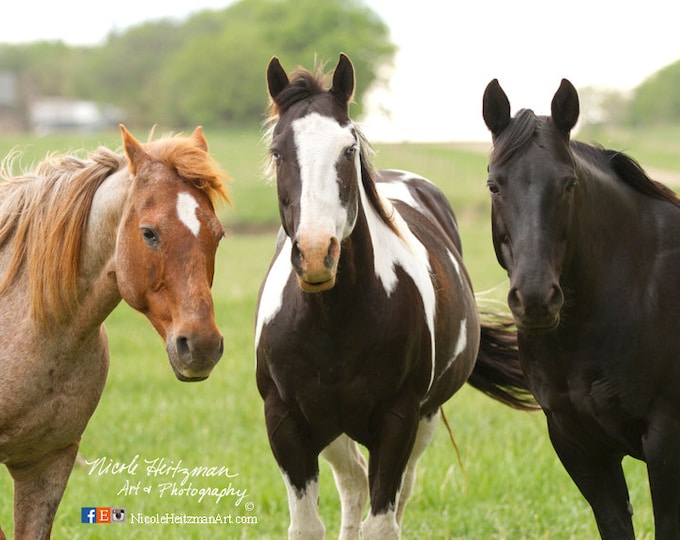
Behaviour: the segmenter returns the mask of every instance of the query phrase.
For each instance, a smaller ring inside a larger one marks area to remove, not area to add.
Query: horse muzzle
[[[340,253],[340,244],[337,238],[333,236],[310,236],[302,236],[292,244],[291,262],[296,273],[301,290],[312,293],[324,291],[332,288],[335,284]]]
[[[222,356],[224,349],[223,337],[218,331],[205,336],[194,335],[186,333],[175,336],[169,333],[166,342],[166,349],[171,366],[178,380],[185,382],[195,382],[207,379],[211,372]]]
[[[548,332],[557,328],[560,323],[560,312],[564,302],[564,296],[561,288],[554,283],[547,287],[534,289],[515,287],[511,287],[508,296],[508,303],[519,331],[537,333]]]

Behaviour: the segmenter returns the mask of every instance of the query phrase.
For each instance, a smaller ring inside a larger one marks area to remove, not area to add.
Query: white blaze
[[[348,213],[341,203],[336,164],[342,157],[343,150],[356,143],[351,124],[341,126],[335,119],[313,113],[296,120],[292,124],[300,171],[301,183],[299,231],[308,230],[323,231],[341,240],[350,234],[355,223],[348,221]],[[356,160],[358,167],[358,150]]]
[[[197,217],[196,212],[199,206],[194,197],[190,193],[182,192],[178,194],[177,205],[177,210],[180,221],[197,237],[199,233],[201,224]]]

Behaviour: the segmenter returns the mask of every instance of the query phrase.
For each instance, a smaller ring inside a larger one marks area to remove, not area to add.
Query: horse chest
[[[422,316],[412,314],[399,316],[390,309],[382,310],[375,306],[345,311],[341,309],[329,310],[318,306],[299,306],[287,313],[281,313],[264,327],[258,347],[258,370],[271,380],[281,398],[293,408],[299,408],[310,422],[330,422],[332,418],[366,418],[382,402],[392,398],[408,383],[425,371],[429,380],[431,358],[429,332]],[[427,363],[427,369],[417,369]]]
[[[533,393],[553,424],[572,439],[582,441],[589,445],[595,443],[617,448],[623,452],[639,458],[642,454],[641,441],[646,429],[645,417],[650,404],[644,392],[635,393],[621,366],[599,363],[597,355],[587,354],[580,355],[573,351],[566,351],[560,348],[531,347],[525,343],[522,358],[523,368],[527,374]]]
[[[73,352],[59,352],[58,348],[39,347],[28,350],[17,350],[18,345],[6,350],[0,362],[0,461],[7,462],[29,460],[33,453],[62,447],[79,437],[98,402],[105,382],[108,365],[108,349],[96,338]]]

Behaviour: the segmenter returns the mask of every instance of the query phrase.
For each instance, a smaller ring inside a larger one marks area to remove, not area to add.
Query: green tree
[[[159,92],[154,113],[158,122],[185,127],[197,124],[210,125],[240,125],[257,122],[262,114],[265,102],[260,91],[263,85],[265,63],[269,58],[267,49],[262,47],[261,30],[257,25],[242,24],[215,35],[200,35],[190,40],[168,60],[159,76]]]
[[[680,60],[657,72],[636,88],[630,106],[630,122],[634,125],[667,124],[680,123]]]
[[[79,68],[91,52],[90,48],[78,47],[70,47],[62,42],[40,42],[18,45],[0,45],[0,71],[7,71],[15,74],[20,82],[22,94],[28,99],[44,96],[74,96],[74,84],[79,75]]]
[[[149,111],[155,107],[159,72],[170,56],[184,44],[185,37],[180,24],[168,20],[163,20],[141,24],[122,33],[111,33],[104,45],[96,49],[81,68],[79,79],[77,85],[81,96],[96,101],[113,103],[125,109],[130,117],[148,122],[154,120],[147,117]]]
[[[579,119],[580,124],[584,127],[604,125],[611,126],[618,126],[625,125],[628,121],[629,116],[628,112],[630,104],[630,100],[627,95],[615,89],[590,86],[578,89],[579,97],[581,105],[581,113]]]
[[[242,0],[220,11],[205,10],[182,22],[167,20],[148,22],[118,33],[110,34],[103,46],[72,48],[60,42],[43,42],[22,46],[0,46],[0,70],[16,72],[27,101],[46,95],[84,99],[113,104],[127,111],[128,123],[149,124],[159,123],[167,127],[188,128],[197,125],[254,125],[260,122],[268,100],[264,74],[269,59],[276,54],[288,70],[301,65],[311,68],[326,61],[334,65],[340,52],[348,54],[355,65],[357,85],[353,115],[359,114],[366,91],[376,79],[379,67],[392,61],[396,48],[390,41],[388,29],[382,20],[360,0]]]
[[[389,40],[387,27],[378,16],[361,2],[342,0],[242,0],[220,13],[212,14],[214,24],[212,30],[206,30],[206,14],[201,14],[187,23],[187,29],[202,23],[203,32],[188,40],[164,65],[159,80],[163,90],[155,113],[183,127],[196,123],[250,123],[259,122],[268,99],[264,75],[268,60],[276,54],[289,69],[300,64],[311,68],[315,62],[336,61],[340,52],[344,52],[352,58],[357,74],[356,104],[354,115],[359,113],[366,90],[376,80],[378,67],[391,61],[396,48]]]

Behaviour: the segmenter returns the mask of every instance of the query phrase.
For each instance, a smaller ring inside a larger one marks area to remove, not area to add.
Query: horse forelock
[[[270,120],[276,120],[293,105],[316,95],[322,94],[328,91],[330,76],[324,72],[324,64],[316,66],[314,73],[300,67],[294,70],[291,74],[288,85],[276,96],[276,101],[270,100],[270,108],[269,112]]]
[[[178,136],[170,136],[143,144],[144,149],[152,159],[156,160],[175,170],[180,178],[190,185],[206,193],[214,207],[221,201],[230,202],[225,183],[229,177],[209,153],[196,145],[195,141],[190,138]]]
[[[3,160],[0,173],[4,180],[0,187],[0,247],[10,251],[7,267],[0,283],[0,293],[6,290],[24,267],[28,276],[30,296],[30,311],[33,318],[40,326],[47,327],[64,321],[75,312],[78,304],[77,281],[82,249],[90,210],[95,193],[105,179],[126,166],[125,157],[101,147],[85,160],[72,155],[50,155],[33,170],[14,176],[11,172],[16,155],[11,154]]]
[[[531,144],[539,126],[539,119],[531,109],[521,109],[516,115],[499,135],[494,138],[493,145],[493,149],[490,161],[490,165],[504,165],[516,156],[522,154]]]

